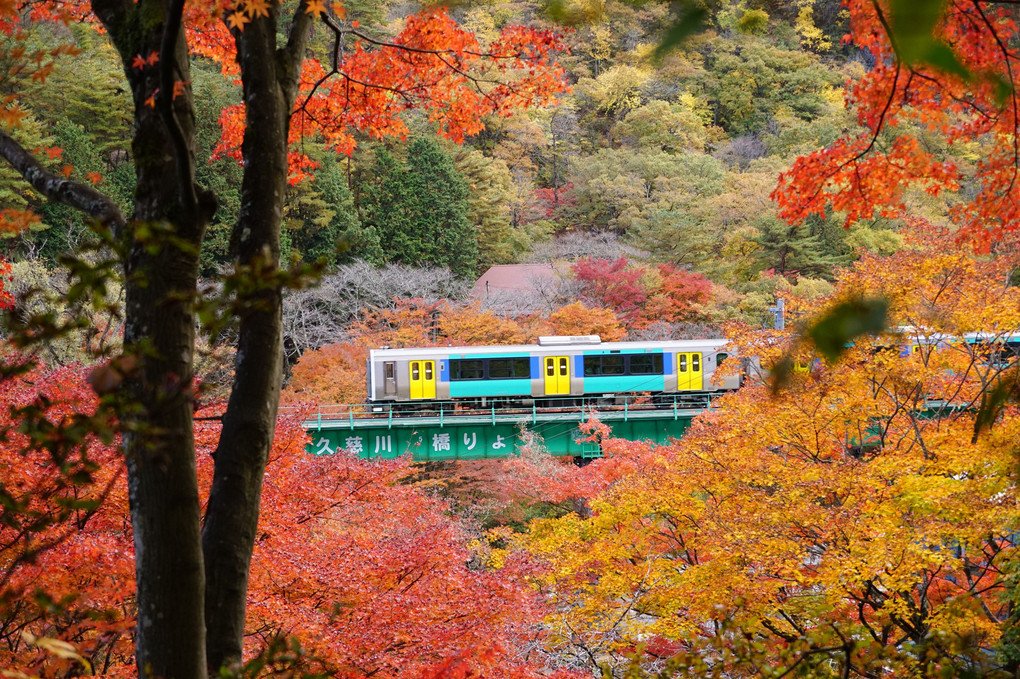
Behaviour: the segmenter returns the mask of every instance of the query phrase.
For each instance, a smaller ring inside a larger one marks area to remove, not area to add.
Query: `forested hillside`
[[[507,25],[521,24],[562,31],[566,49],[557,55],[569,88],[553,106],[484,118],[485,127],[459,145],[439,135],[426,114],[410,112],[401,118],[401,135],[380,140],[371,125],[355,130],[339,155],[324,138],[302,141],[303,164],[293,167],[283,217],[283,256],[338,265],[358,260],[447,268],[469,280],[494,264],[580,257],[590,251],[549,246],[553,240],[593,233],[618,244],[597,254],[612,260],[619,255],[700,272],[728,290],[721,298],[760,318],[780,278],[831,280],[834,267],[851,262],[862,250],[889,253],[901,245],[897,220],[877,217],[842,229],[843,215],[814,216],[792,227],[778,218],[769,194],[795,157],[833,142],[857,124],[844,105],[846,90],[873,63],[871,54],[841,41],[849,22],[838,2],[722,3],[712,6],[707,29],[659,60],[653,54],[660,37],[674,19],[666,4],[610,2],[600,6],[568,6],[552,14],[538,3],[500,2],[454,7],[451,15],[486,45]],[[126,206],[133,191],[130,121],[123,114],[127,94],[100,38],[88,26],[35,26],[26,44],[31,49],[52,49],[73,37],[77,53],[55,60],[46,78],[16,77],[6,86],[31,88],[17,137],[28,148],[47,148],[52,166],[97,184]],[[229,230],[239,211],[240,170],[230,149],[230,116],[220,116],[238,88],[215,62],[198,58],[192,63],[197,120],[197,181],[216,191],[221,201],[202,246],[202,271],[210,277],[229,260]],[[67,208],[50,204],[9,176],[0,199],[0,208],[36,207],[40,222],[0,243],[11,260],[37,259],[51,266],[62,251],[89,238],[80,218]],[[346,15],[366,35],[384,41],[399,33],[408,6],[373,4],[346,7]],[[911,195],[911,207],[933,217],[946,213],[945,203]],[[329,31],[316,31],[312,40],[328,45]]]

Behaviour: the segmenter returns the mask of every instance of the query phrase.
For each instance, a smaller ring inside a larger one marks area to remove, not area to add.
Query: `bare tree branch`
[[[53,174],[44,167],[12,137],[0,130],[0,155],[10,163],[35,190],[50,200],[62,203],[80,210],[114,231],[115,235],[121,233],[126,222],[117,205],[112,199],[86,184],[78,182]]]

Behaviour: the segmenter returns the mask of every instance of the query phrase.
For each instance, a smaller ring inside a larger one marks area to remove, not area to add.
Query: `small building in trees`
[[[475,283],[470,294],[471,300],[481,303],[483,308],[498,310],[512,310],[517,313],[532,313],[551,310],[556,307],[566,294],[565,285],[568,277],[566,270],[562,271],[551,263],[530,264],[496,265],[489,268]]]

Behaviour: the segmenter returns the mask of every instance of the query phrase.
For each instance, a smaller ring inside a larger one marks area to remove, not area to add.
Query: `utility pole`
[[[785,330],[785,301],[781,298],[777,298],[775,306],[768,309],[773,314],[774,322],[774,328],[777,330]]]

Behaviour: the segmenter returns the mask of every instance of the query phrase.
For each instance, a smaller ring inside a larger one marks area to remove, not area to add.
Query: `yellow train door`
[[[700,352],[677,353],[677,387],[678,391],[690,390],[703,390],[703,375],[702,356]]]
[[[698,351],[690,354],[691,367],[689,383],[692,390],[703,390],[703,379],[702,356]]]
[[[410,361],[410,399],[434,399],[436,396],[436,386],[435,365],[435,361]]]
[[[562,357],[548,356],[544,358],[545,391],[545,395],[570,394],[569,362],[568,357]]]

